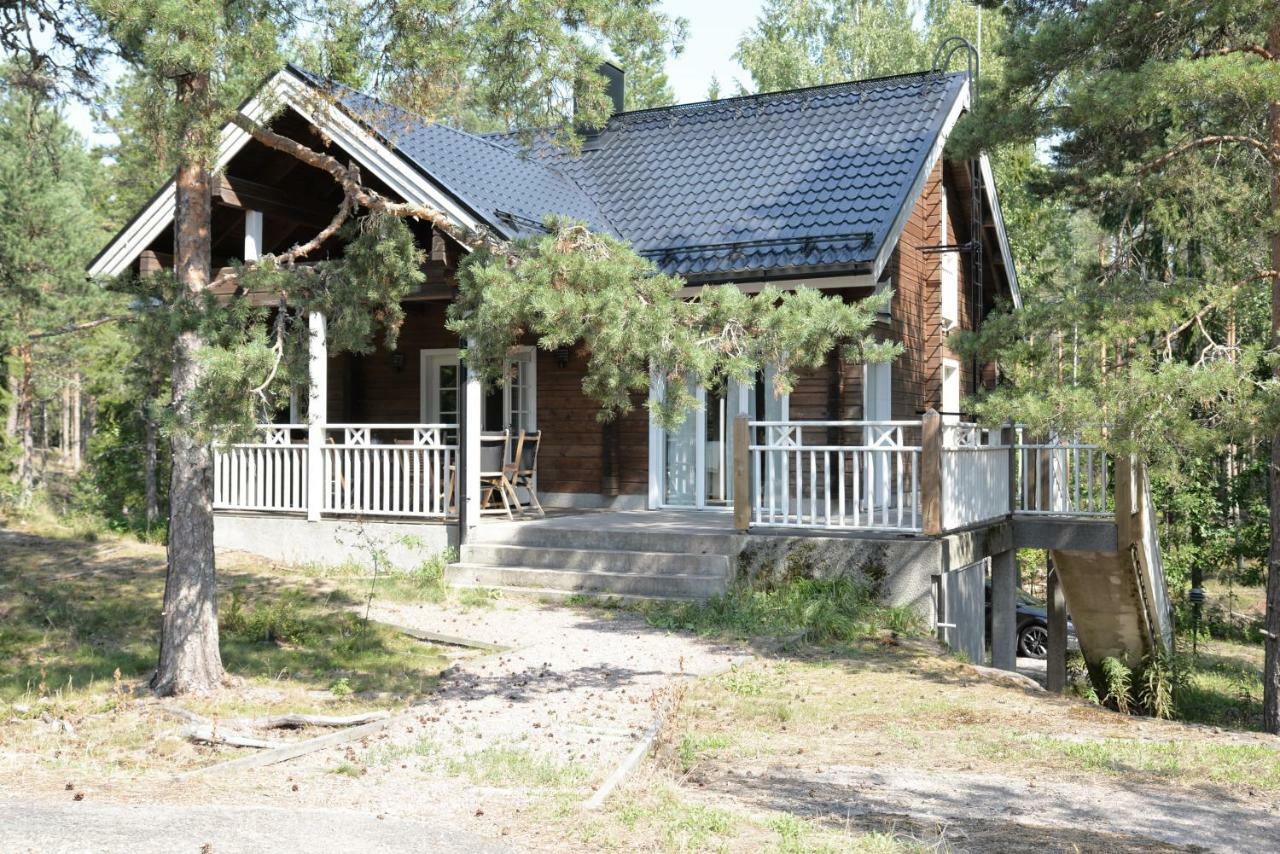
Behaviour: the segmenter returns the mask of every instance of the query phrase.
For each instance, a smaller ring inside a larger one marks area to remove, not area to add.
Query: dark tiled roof
[[[541,231],[541,223],[548,214],[559,214],[583,220],[594,229],[616,234],[596,203],[575,184],[572,178],[560,169],[539,160],[539,155],[495,143],[491,140],[438,123],[428,123],[414,115],[359,92],[343,90],[339,99],[354,117],[371,128],[405,158],[483,220],[510,237]]]
[[[353,111],[378,118],[368,122],[417,166],[482,217],[509,234],[528,232],[548,214],[568,215],[625,238],[666,271],[694,278],[720,278],[811,270],[853,270],[870,265],[892,234],[895,218],[904,207],[964,83],[964,75],[917,74],[619,114],[575,156],[540,144],[526,150],[514,136],[471,134],[421,120],[361,95],[350,96]]]

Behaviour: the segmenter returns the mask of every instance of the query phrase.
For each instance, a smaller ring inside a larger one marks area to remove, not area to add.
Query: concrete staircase
[[[662,524],[651,512],[627,524],[627,513],[594,518],[590,514],[517,523],[489,523],[474,528],[469,542],[461,548],[458,562],[446,567],[445,580],[452,585],[494,588],[553,598],[583,595],[629,599],[701,600],[725,592],[732,578],[734,558],[742,547],[742,538],[728,531],[686,526],[682,529]]]

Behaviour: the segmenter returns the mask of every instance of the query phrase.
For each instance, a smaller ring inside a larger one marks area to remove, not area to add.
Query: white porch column
[[[467,528],[473,527],[478,523],[480,515],[481,482],[480,478],[481,464],[481,435],[483,423],[483,394],[478,376],[468,368],[465,373],[465,382],[462,390],[463,424],[462,440],[465,463],[463,467],[462,490],[463,515]]]
[[[649,396],[650,408],[648,438],[648,458],[649,480],[647,506],[650,510],[658,509],[662,501],[663,477],[663,451],[664,433],[658,425],[653,412],[655,407],[662,402],[664,391],[662,377],[655,371],[651,371]]]
[[[312,311],[308,313],[309,347],[309,375],[310,379],[307,414],[308,436],[307,475],[307,517],[310,522],[320,520],[325,485],[324,480],[323,453],[327,419],[327,360],[326,320],[322,312]]]
[[[251,210],[245,210],[245,226],[243,260],[247,262],[258,260],[261,256],[263,233],[263,215],[261,211]]]

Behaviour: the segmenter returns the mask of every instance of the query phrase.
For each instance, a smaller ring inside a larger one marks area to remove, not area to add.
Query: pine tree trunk
[[[12,433],[17,440],[18,456],[14,473],[14,481],[18,485],[21,497],[25,501],[29,496],[34,486],[34,446],[33,413],[34,409],[32,372],[33,368],[33,356],[31,343],[23,343],[16,348],[17,357],[10,383],[13,394],[11,405],[13,416],[13,426]]]
[[[78,473],[81,467],[82,455],[82,395],[80,375],[77,371],[73,376],[72,407],[69,442],[71,453],[71,467],[73,472]]]
[[[143,458],[145,523],[148,536],[158,520],[159,511],[157,473],[157,425],[152,415],[150,407],[155,395],[149,387],[143,410]]]
[[[203,343],[198,332],[188,329],[178,334],[173,351],[172,398],[175,422],[171,448],[171,463],[168,559],[159,663],[151,684],[157,694],[170,695],[211,691],[225,678],[219,650],[211,497],[212,473],[210,449],[193,432],[193,394],[204,374],[198,356]],[[190,119],[182,141],[183,158],[177,169],[175,219],[175,271],[180,299],[198,300],[209,284],[211,260],[211,177],[203,162],[202,110],[208,98],[209,74],[193,73],[177,79],[178,109]]]
[[[17,438],[17,403],[18,395],[17,391],[18,377],[16,369],[16,364],[18,360],[18,349],[15,345],[9,352],[10,363],[8,367],[7,380],[10,397],[10,405],[6,414],[5,431],[7,436]]]
[[[65,467],[68,458],[69,448],[70,418],[70,384],[64,381],[62,388],[62,405],[60,413],[61,421],[59,441],[59,447],[61,459],[61,465]]]
[[[1280,735],[1280,429],[1272,435],[1269,478],[1270,484],[1270,542],[1268,574],[1266,590],[1263,722],[1263,731]],[[1272,277],[1272,349],[1280,345],[1280,273]],[[1280,102],[1273,102],[1269,106],[1269,141],[1273,155],[1280,154]],[[1271,209],[1274,217],[1280,217],[1280,166],[1273,161],[1271,168]],[[1267,49],[1273,57],[1280,56],[1280,16],[1273,22],[1268,36]],[[1273,271],[1280,271],[1280,230],[1271,234],[1271,264]],[[1280,379],[1280,362],[1273,369],[1275,378]]]

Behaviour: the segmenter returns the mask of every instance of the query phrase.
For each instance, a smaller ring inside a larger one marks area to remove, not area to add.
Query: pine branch
[[[1161,168],[1173,160],[1193,150],[1204,147],[1227,143],[1239,144],[1254,148],[1263,154],[1272,164],[1280,164],[1280,152],[1273,151],[1266,143],[1251,136],[1232,134],[1220,134],[1201,137],[1181,144],[1137,169],[1139,175],[1145,175]]]
[[[1255,44],[1245,44],[1212,49],[1203,49],[1196,51],[1192,58],[1199,59],[1241,53],[1255,54],[1265,60],[1272,61],[1276,58],[1271,52],[1261,45]]]
[[[281,264],[291,264],[315,251],[344,225],[350,215],[352,206],[350,197],[344,197],[339,209],[331,221],[317,235],[307,242],[298,244],[282,253],[275,255],[275,260]]]
[[[252,121],[242,114],[237,114],[233,121],[263,145],[290,155],[303,162],[330,175],[340,187],[350,201],[370,210],[402,218],[409,218],[426,221],[465,245],[483,244],[491,250],[503,251],[504,241],[485,231],[477,231],[458,227],[441,211],[432,207],[406,202],[394,202],[363,185],[358,168],[345,166],[335,157],[314,150],[292,139],[279,134]]]
[[[81,332],[114,322],[122,322],[134,319],[132,315],[116,315],[79,323],[68,324],[54,329],[30,333],[27,340],[37,340]]]

